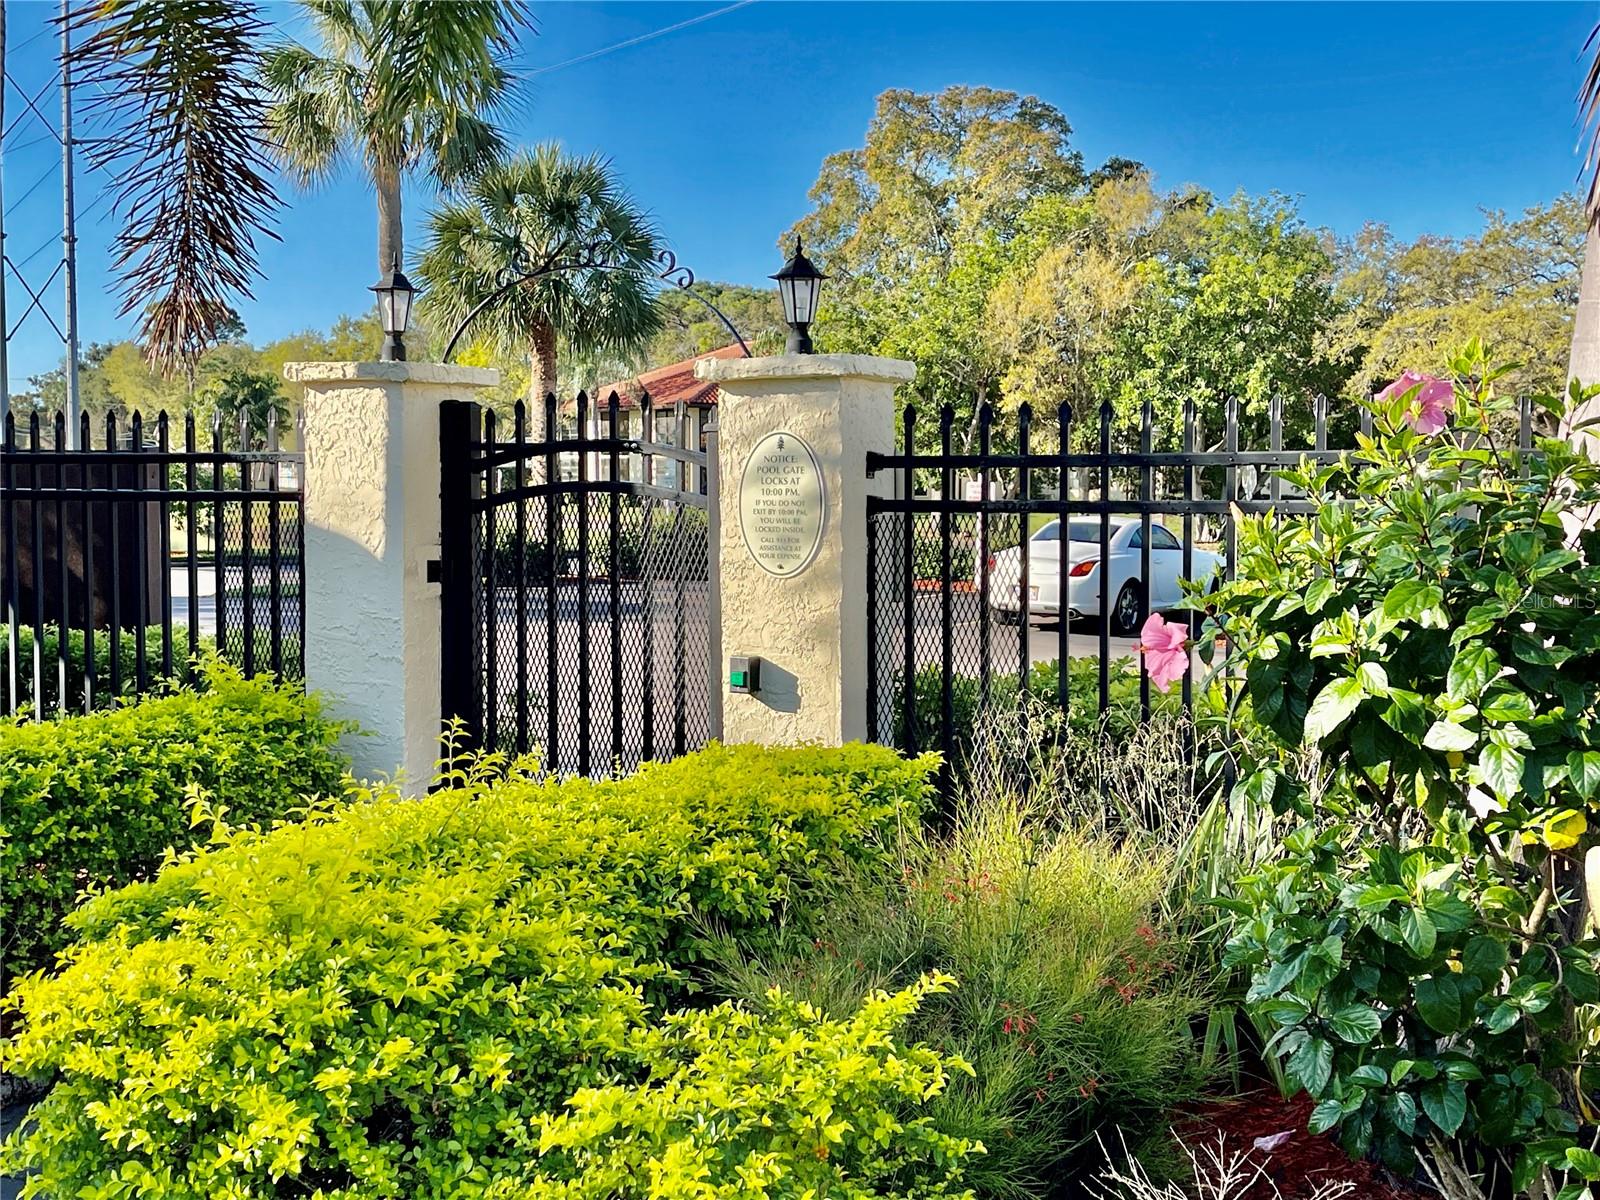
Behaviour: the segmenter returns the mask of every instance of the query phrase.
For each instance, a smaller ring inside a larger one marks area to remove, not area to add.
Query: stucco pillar
[[[284,376],[303,385],[305,563],[303,569],[307,687],[323,694],[331,715],[356,722],[362,733],[344,740],[358,778],[401,772],[407,793],[421,793],[432,779],[441,733],[440,584],[428,581],[428,563],[440,557],[439,404],[445,399],[471,399],[475,390],[498,383],[498,370],[408,362],[287,363]]]
[[[913,363],[856,355],[789,355],[746,359],[701,360],[696,376],[718,383],[719,546],[723,739],[729,742],[838,744],[867,737],[866,677],[867,647],[866,497],[889,485],[866,479],[866,454],[893,448],[894,388],[914,377]],[[758,688],[748,695],[731,690],[727,668],[730,656],[760,657]]]

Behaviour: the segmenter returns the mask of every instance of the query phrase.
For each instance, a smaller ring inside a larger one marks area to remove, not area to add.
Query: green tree
[[[1394,379],[1405,368],[1439,364],[1446,348],[1477,339],[1496,346],[1517,364],[1504,387],[1529,394],[1561,392],[1569,354],[1584,244],[1583,202],[1573,194],[1511,217],[1500,211],[1487,211],[1483,232],[1463,239],[1426,235],[1409,244],[1398,243],[1383,225],[1371,224],[1340,245],[1339,297],[1347,305],[1336,334],[1344,348],[1361,356],[1361,366],[1351,380],[1353,394],[1366,396]]]
[[[1200,441],[1210,445],[1221,439],[1228,400],[1238,401],[1241,417],[1240,444],[1264,444],[1270,399],[1282,398],[1289,438],[1304,432],[1314,395],[1339,396],[1354,364],[1329,345],[1329,333],[1340,307],[1333,290],[1333,262],[1319,234],[1302,224],[1292,205],[1282,197],[1253,198],[1242,195],[1206,211],[1190,239],[1135,266],[1139,297],[1116,327],[1104,376],[1122,422],[1133,424],[1146,398],[1154,404],[1158,441],[1173,445],[1180,435],[1184,400],[1195,400]]]
[[[1071,125],[1060,111],[1037,99],[991,88],[956,86],[931,95],[898,89],[881,94],[863,146],[827,156],[810,194],[812,209],[782,239],[785,250],[797,235],[830,277],[825,287],[817,340],[831,350],[907,355],[919,363],[921,389],[971,415],[975,394],[993,385],[1001,373],[985,320],[989,292],[1009,265],[1009,246],[1023,232],[1025,213],[1043,196],[1077,194],[1086,182],[1080,154],[1070,145]]]
[[[558,342],[574,353],[636,354],[661,327],[661,315],[654,301],[653,263],[660,244],[646,215],[625,192],[607,162],[598,156],[571,156],[552,142],[484,171],[467,185],[461,199],[444,204],[430,216],[430,239],[418,266],[425,285],[421,310],[444,331],[452,331],[484,301],[491,301],[474,319],[471,335],[492,354],[527,354],[531,360],[530,405],[535,419],[542,418],[544,396],[558,387]],[[513,280],[546,268],[592,261],[609,266],[553,270],[505,288]]]
[[[675,362],[725,346],[734,341],[725,326],[703,305],[677,288],[664,289],[657,303],[663,326],[651,339],[640,360],[633,365],[634,371]],[[761,288],[711,281],[697,281],[691,289],[725,313],[756,355],[782,352],[786,329],[776,287]]]
[[[269,445],[269,431],[274,425],[280,435],[289,428],[291,413],[278,377],[264,372],[240,368],[230,368],[219,374],[197,394],[195,408],[197,420],[206,423],[219,421],[225,445],[237,450],[261,450]]]
[[[80,351],[78,364],[80,412],[89,417],[93,436],[98,440],[103,434],[105,417],[109,412],[125,418],[131,412],[107,386],[102,366],[116,347],[113,343],[92,342]],[[66,360],[64,354],[58,365],[47,371],[28,377],[28,387],[14,394],[11,399],[19,428],[19,440],[27,441],[26,422],[32,412],[39,412],[46,439],[54,435],[50,432],[56,413],[64,411],[66,402]]]
[[[328,331],[308,330],[297,331],[262,346],[257,354],[256,368],[282,381],[284,364],[297,361],[352,361],[367,357],[382,338],[381,326],[375,310],[369,308],[360,314],[340,316]],[[291,404],[298,405],[305,392],[302,385],[284,380],[282,387]],[[414,340],[421,346],[427,342],[414,317],[412,330],[407,333],[408,341]]]
[[[321,48],[283,44],[267,52],[261,73],[273,100],[266,119],[283,166],[304,185],[326,178],[346,155],[361,162],[378,195],[378,270],[385,273],[404,257],[400,186],[405,173],[420,166],[447,185],[461,181],[500,157],[504,140],[488,118],[509,99],[513,80],[506,62],[529,15],[522,0],[453,0],[448,4],[414,0],[303,0]]]
[[[1024,235],[1017,240],[1011,269],[991,293],[986,318],[1005,365],[1001,396],[1011,408],[1025,401],[1051,409],[1062,401],[1070,402],[1081,419],[1078,428],[1087,439],[1095,436],[1098,401],[1110,392],[1118,335],[1142,297],[1147,279],[1140,265],[1158,258],[1181,258],[1191,250],[1204,223],[1205,197],[1188,191],[1160,196],[1142,171],[1109,172],[1083,196],[1042,198],[1024,217]],[[1137,421],[1136,405],[1122,417]]]

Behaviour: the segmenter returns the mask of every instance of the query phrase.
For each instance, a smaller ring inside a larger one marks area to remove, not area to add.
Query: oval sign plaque
[[[768,573],[780,577],[793,577],[808,567],[820,548],[824,524],[825,496],[823,476],[815,452],[802,438],[786,431],[774,431],[759,440],[745,463],[739,485],[739,508],[741,531],[748,550],[755,562]]]

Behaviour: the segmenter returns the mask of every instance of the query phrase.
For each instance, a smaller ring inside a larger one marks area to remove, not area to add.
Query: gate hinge
[[[426,582],[431,583],[442,583],[442,561],[438,559],[428,559],[425,564]]]

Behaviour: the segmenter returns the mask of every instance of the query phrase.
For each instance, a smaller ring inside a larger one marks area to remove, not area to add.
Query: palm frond
[[[521,28],[532,23],[524,0],[301,0],[311,17],[319,48],[286,45],[275,48],[264,62],[264,81],[273,98],[270,118],[278,161],[301,183],[315,183],[346,156],[361,160],[373,179],[388,187],[409,168],[421,166],[450,188],[504,156],[504,139],[491,119],[513,99],[516,80],[507,64]]]
[[[358,122],[362,103],[362,81],[358,68],[342,60],[323,57],[295,44],[272,47],[262,58],[261,80],[273,99],[265,115],[274,153],[282,167],[303,187],[326,180],[337,165],[347,137]]]
[[[448,119],[441,117],[431,121],[423,136],[427,150],[436,167],[435,173],[440,184],[451,187],[481,172],[485,164],[498,160],[505,152],[505,140],[499,130],[486,121],[468,113],[454,113]]]
[[[110,172],[121,227],[112,245],[113,266],[120,279],[121,313],[144,310],[140,334],[151,363],[169,371],[191,364],[235,316],[235,305],[260,275],[254,246],[259,236],[277,237],[271,227],[281,203],[271,183],[264,132],[266,99],[254,72],[267,26],[254,5],[240,0],[98,0],[68,14],[67,20],[81,36],[69,63],[79,81],[98,85],[86,112],[98,135],[85,143],[87,161]]]
[[[483,172],[469,182],[460,198],[444,204],[431,215],[429,243],[418,265],[426,287],[422,303],[429,320],[448,331],[509,280],[548,265],[580,263],[593,252],[612,269],[585,267],[538,276],[509,290],[478,317],[473,336],[507,354],[526,348],[540,328],[554,328],[573,352],[633,353],[662,325],[654,273],[659,237],[647,215],[625,194],[606,160],[593,156],[572,156],[547,143]]]

